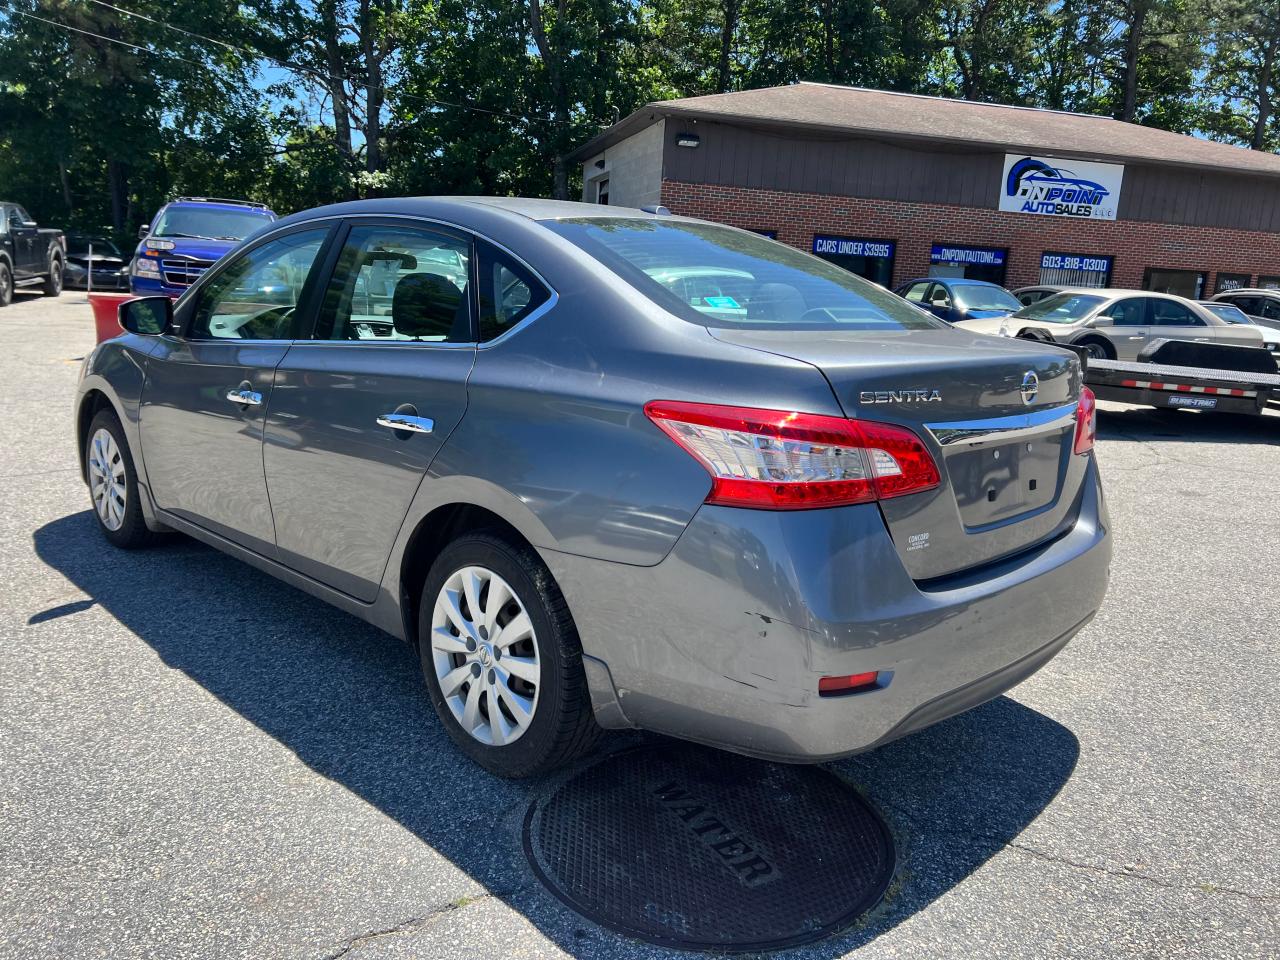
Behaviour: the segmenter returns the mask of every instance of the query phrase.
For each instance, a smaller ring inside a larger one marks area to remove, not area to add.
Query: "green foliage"
[[[85,231],[110,230],[125,242],[164,200],[183,192],[260,199],[282,213],[351,197],[411,193],[574,194],[564,153],[649,101],[810,80],[1113,115],[1267,149],[1280,146],[1274,102],[1280,65],[1280,0],[243,0],[7,0],[0,8],[0,185],[42,221]]]

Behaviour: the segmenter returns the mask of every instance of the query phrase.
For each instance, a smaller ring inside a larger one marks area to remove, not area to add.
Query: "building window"
[[[812,252],[821,258],[887,288],[891,287],[896,246],[896,241],[889,240],[823,235],[815,235],[812,246]]]
[[[1113,257],[1108,255],[1077,254],[1046,251],[1042,255],[1039,283],[1045,285],[1106,288],[1110,285],[1113,262]]]
[[[1227,273],[1219,272],[1216,278],[1215,293],[1219,293],[1249,287],[1253,277],[1249,274]]]
[[[1148,267],[1145,272],[1143,288],[1150,291],[1176,295],[1192,299],[1200,299],[1204,294],[1206,283],[1206,274],[1203,272],[1154,268]]]
[[[1267,276],[1263,275],[1258,277],[1258,287],[1264,289],[1280,289],[1280,276]]]
[[[596,200],[598,204],[605,205],[609,205],[609,196],[610,182],[609,178],[604,178],[597,182]]]
[[[930,277],[974,279],[1004,285],[1008,249],[1004,248],[994,248],[933,244],[931,251]]]

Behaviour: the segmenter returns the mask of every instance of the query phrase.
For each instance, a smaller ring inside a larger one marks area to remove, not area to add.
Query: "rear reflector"
[[[1089,387],[1082,387],[1077,410],[1077,418],[1074,445],[1074,454],[1081,454],[1086,453],[1093,449],[1096,435],[1096,400],[1094,392]]]
[[[936,488],[941,479],[932,457],[916,434],[896,425],[785,411],[673,401],[651,401],[644,409],[649,419],[706,468],[713,480],[707,503],[761,509],[805,509],[869,502]]]
[[[851,693],[875,687],[878,685],[879,672],[873,671],[853,675],[824,677],[819,680],[819,695],[828,696]]]

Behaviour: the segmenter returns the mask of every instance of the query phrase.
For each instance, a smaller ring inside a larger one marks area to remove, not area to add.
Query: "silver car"
[[[1075,344],[1085,348],[1091,357],[1106,360],[1135,360],[1144,346],[1159,338],[1254,346],[1263,346],[1263,339],[1256,327],[1229,323],[1197,302],[1173,295],[1122,289],[1070,288],[1031,304],[1003,319],[962,321],[958,325],[975,332],[1016,337],[1026,331],[1034,331],[1055,342]]]
[[[640,727],[766,758],[810,762],[867,750],[992,698],[1044,665],[1097,611],[1106,589],[1111,546],[1093,451],[1094,407],[1076,356],[1053,346],[959,331],[834,265],[755,234],[696,220],[581,204],[515,199],[381,199],[308,211],[276,222],[217,263],[178,302],[144,297],[121,307],[123,332],[86,358],[75,406],[77,442],[98,526],[113,545],[135,548],[170,530],[193,536],[405,640],[419,653],[430,697],[448,734],[475,761],[505,777],[548,771],[590,748],[602,729]],[[731,277],[715,293],[673,277]]]

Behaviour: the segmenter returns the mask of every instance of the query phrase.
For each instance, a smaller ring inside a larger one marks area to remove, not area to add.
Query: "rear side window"
[[[479,273],[480,341],[486,342],[494,339],[516,326],[549,300],[550,292],[527,268],[488,243],[480,243]]]
[[[906,304],[894,294],[831,263],[752,233],[707,223],[661,219],[587,217],[545,222],[545,226],[585,251],[653,301],[677,316],[704,326],[749,329],[840,330],[892,331],[911,329],[946,329],[949,325]]]

